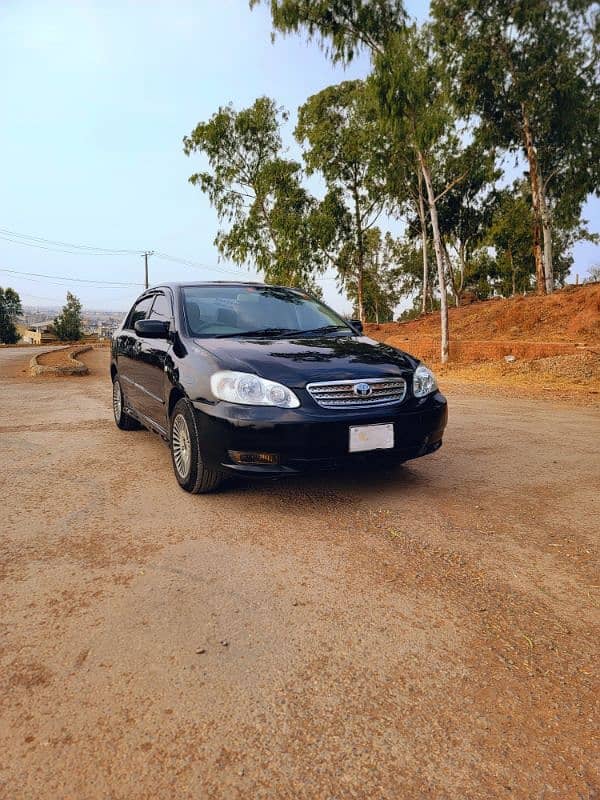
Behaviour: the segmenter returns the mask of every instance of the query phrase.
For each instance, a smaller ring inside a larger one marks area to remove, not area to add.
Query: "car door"
[[[160,339],[140,337],[140,349],[138,367],[138,386],[140,393],[141,413],[160,428],[166,430],[167,422],[166,417],[164,392],[165,378],[165,365],[171,345],[170,339]],[[156,292],[151,310],[147,318],[155,319],[173,324],[172,299],[169,289],[164,289]]]
[[[138,412],[142,411],[141,393],[138,387],[139,379],[139,360],[141,349],[141,341],[134,329],[135,322],[141,319],[146,319],[151,309],[154,298],[154,295],[145,295],[136,302],[129,313],[122,329],[117,338],[116,347],[117,367],[123,393],[124,393],[126,405]]]

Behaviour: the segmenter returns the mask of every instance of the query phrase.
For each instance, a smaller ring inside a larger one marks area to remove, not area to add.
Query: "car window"
[[[169,321],[172,317],[170,299],[161,293],[157,294],[150,314],[148,318],[151,319],[156,319]]]
[[[292,332],[300,332],[328,326],[339,326],[343,329],[347,329],[345,322],[332,310],[301,291],[277,287],[249,286],[183,286],[184,306],[187,323],[193,336],[233,336],[237,334],[264,329],[280,329]]]
[[[129,329],[133,329],[136,322],[143,319],[146,319],[151,307],[153,299],[153,295],[142,299],[136,303],[129,314],[126,326]]]

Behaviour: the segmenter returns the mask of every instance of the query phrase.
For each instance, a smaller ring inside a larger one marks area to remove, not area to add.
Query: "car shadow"
[[[393,489],[397,490],[410,489],[429,483],[426,475],[412,467],[412,461],[393,465],[372,465],[364,464],[343,466],[335,469],[279,478],[248,478],[244,476],[234,476],[228,479],[222,490],[231,495],[249,495],[256,496],[262,494],[287,496],[291,494],[325,496],[333,494],[349,496],[353,499],[366,499],[370,494]]]

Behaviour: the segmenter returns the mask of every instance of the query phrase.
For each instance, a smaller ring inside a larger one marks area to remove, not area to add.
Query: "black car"
[[[131,430],[141,425],[157,432],[170,444],[175,475],[182,488],[193,493],[214,491],[228,474],[280,476],[369,459],[373,464],[385,457],[400,462],[434,452],[441,446],[448,408],[431,371],[412,356],[362,335],[361,323],[346,320],[301,290],[253,283],[214,283],[166,284],[143,292],[113,338],[111,364],[114,418],[120,429]]]

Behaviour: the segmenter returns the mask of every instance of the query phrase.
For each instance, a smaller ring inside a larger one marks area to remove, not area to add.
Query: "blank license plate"
[[[394,447],[394,429],[393,424],[382,424],[359,426],[351,426],[349,429],[349,452],[357,452],[384,449],[389,449]]]

